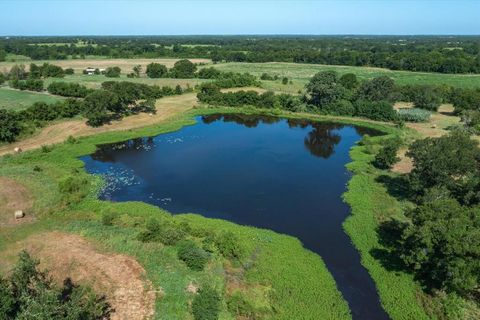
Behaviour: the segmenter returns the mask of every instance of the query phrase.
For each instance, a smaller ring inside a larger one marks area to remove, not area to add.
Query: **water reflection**
[[[241,224],[265,228],[298,237],[305,247],[319,254],[334,277],[338,287],[349,304],[355,319],[387,319],[380,305],[375,287],[367,272],[360,264],[360,257],[343,230],[342,224],[350,210],[341,198],[350,177],[344,166],[350,161],[349,150],[361,138],[361,134],[376,135],[375,131],[347,125],[291,119],[287,120],[268,116],[230,115],[216,115],[201,116],[199,123],[174,132],[153,137],[133,139],[125,142],[100,146],[94,154],[82,158],[88,172],[100,174],[105,178],[106,185],[101,194],[101,198],[116,201],[143,201],[166,209],[173,213],[194,212],[208,217],[225,219]]]

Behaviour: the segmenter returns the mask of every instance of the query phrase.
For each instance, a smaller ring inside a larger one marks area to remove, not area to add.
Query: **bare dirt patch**
[[[195,93],[182,94],[184,95],[166,97],[158,100],[156,104],[157,112],[151,115],[143,113],[127,117],[119,121],[114,121],[110,124],[105,125],[101,127],[91,127],[81,120],[73,120],[61,122],[45,127],[36,135],[21,141],[6,145],[0,147],[0,156],[9,153],[13,153],[16,146],[24,150],[30,150],[38,148],[44,145],[49,145],[64,142],[69,136],[78,137],[92,135],[109,131],[114,131],[127,130],[155,124],[160,122],[170,117],[184,112],[191,109],[197,105],[197,99]]]
[[[84,238],[78,235],[56,232],[50,232],[32,236],[16,244],[14,248],[9,249],[6,255],[16,255],[18,251],[24,248],[41,262],[40,267],[48,270],[53,279],[60,285],[66,277],[70,277],[74,283],[86,284],[91,286],[97,293],[105,295],[114,310],[110,319],[117,320],[137,320],[150,319],[154,316],[156,293],[151,283],[145,279],[145,269],[134,259],[125,255],[102,253]],[[12,261],[13,259],[6,257],[5,261]],[[10,267],[2,265],[2,270]],[[0,261],[0,265],[5,263]]]
[[[0,227],[4,226],[13,225],[34,220],[33,217],[29,211],[33,205],[33,201],[29,191],[24,185],[12,179],[4,177],[0,177]],[[26,213],[26,217],[19,219],[14,219],[14,214],[15,210],[22,210]]]

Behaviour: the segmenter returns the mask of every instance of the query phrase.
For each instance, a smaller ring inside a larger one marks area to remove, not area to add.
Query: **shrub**
[[[192,312],[195,320],[217,320],[219,316],[221,303],[221,298],[219,293],[214,289],[210,287],[204,287],[199,290],[192,303]]]
[[[437,111],[442,101],[441,95],[435,91],[433,87],[429,86],[416,86],[415,94],[412,100],[414,104],[415,108],[425,109],[432,111]]]
[[[172,77],[177,78],[192,78],[195,76],[195,72],[197,68],[196,65],[189,60],[187,59],[183,59],[176,62],[171,70],[171,73]]]
[[[178,226],[174,224],[169,224],[161,225],[157,219],[153,218],[148,220],[146,224],[146,230],[142,231],[138,236],[137,239],[143,242],[161,242],[166,245],[174,245],[181,240],[185,238],[186,233]]]
[[[121,72],[121,68],[117,67],[119,66],[116,66],[112,67],[108,67],[105,71],[105,76],[108,77],[120,77]]]
[[[116,218],[117,214],[113,212],[108,211],[103,214],[101,220],[103,225],[108,226],[113,226],[114,222],[114,221]]]
[[[188,267],[193,270],[198,271],[203,270],[205,266],[209,259],[209,254],[204,250],[195,245],[195,243],[191,241],[184,241],[179,244],[179,248],[177,254],[179,259],[185,262]]]
[[[397,115],[396,111],[393,108],[392,104],[386,101],[374,101],[358,100],[354,102],[355,110],[355,115],[358,116],[368,118],[373,120],[382,121],[391,121],[396,119]]]
[[[430,120],[431,112],[423,109],[413,108],[402,108],[397,111],[398,113],[398,119],[403,121],[410,122],[426,122]]]
[[[397,154],[400,146],[400,142],[395,139],[387,141],[385,145],[381,148],[375,157],[374,163],[377,168],[384,169],[390,169],[395,163],[399,161]]]
[[[287,77],[283,77],[282,79],[282,83],[283,85],[287,85],[288,83],[288,78]]]
[[[354,114],[355,113],[355,109],[353,105],[350,101],[342,99],[324,106],[321,106],[319,110],[323,113],[334,115],[345,115],[350,116]]]
[[[77,202],[84,198],[88,193],[88,187],[89,183],[86,178],[75,175],[69,176],[61,180],[58,185],[60,191],[62,195],[63,200],[68,204]]]
[[[273,77],[266,73],[263,73],[260,78],[262,80],[274,80],[274,77]]]
[[[343,75],[342,75],[339,80],[340,84],[344,87],[350,90],[355,89],[358,85],[358,81],[356,75],[352,73],[348,73]]]
[[[10,86],[16,89],[23,90],[35,91],[39,92],[43,91],[44,87],[43,81],[42,80],[32,79],[28,79],[26,80],[14,80],[10,81]]]
[[[68,68],[64,70],[64,71],[66,75],[70,75],[74,74],[74,69],[72,68]]]
[[[377,101],[388,100],[391,93],[393,93],[395,87],[393,79],[386,76],[380,76],[366,81],[362,83],[359,89],[359,95],[360,99],[371,101]]]
[[[86,96],[92,91],[88,89],[84,86],[77,83],[59,82],[52,82],[47,88],[48,92],[52,94],[68,97],[78,97],[82,98]]]
[[[232,259],[240,260],[244,255],[245,251],[238,236],[231,232],[221,232],[215,239],[215,243],[217,247],[220,252],[225,258]]]
[[[158,63],[151,63],[147,65],[146,69],[146,73],[149,78],[159,78],[166,77],[168,71],[166,66]]]
[[[0,109],[0,141],[5,142],[13,142],[19,134],[21,130],[21,125],[16,114],[12,111],[7,110],[3,109]]]

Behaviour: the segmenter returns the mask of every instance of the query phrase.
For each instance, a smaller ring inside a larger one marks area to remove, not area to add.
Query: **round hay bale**
[[[16,210],[14,214],[15,219],[20,219],[24,217],[25,216],[25,212],[24,214],[23,210]]]
[[[14,150],[15,153],[21,153],[22,151],[23,150],[19,147],[15,147]]]

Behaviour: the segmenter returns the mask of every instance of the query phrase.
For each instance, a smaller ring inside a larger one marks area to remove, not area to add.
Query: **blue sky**
[[[133,1],[78,1],[70,0],[44,1],[0,0],[0,35],[146,35],[189,34],[480,34],[480,0],[462,1],[405,0],[349,1],[236,1],[232,0],[216,1]]]

